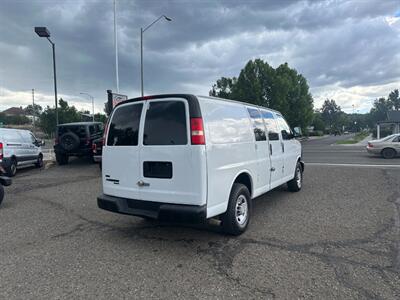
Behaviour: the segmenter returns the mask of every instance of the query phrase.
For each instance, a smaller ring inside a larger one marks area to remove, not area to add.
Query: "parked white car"
[[[103,150],[103,169],[102,174],[103,194],[98,197],[98,206],[103,209],[119,213],[134,215],[150,218],[191,221],[219,217],[225,232],[236,235],[244,232],[250,222],[252,199],[286,182],[290,191],[299,191],[302,186],[304,164],[301,158],[301,144],[294,137],[286,121],[279,112],[245,103],[217,98],[179,94],[144,97],[128,100],[117,105],[111,116],[106,129]]]
[[[44,143],[42,141],[38,141],[32,132],[28,130],[11,129],[5,128],[0,128],[0,163],[9,177],[15,176],[18,167],[26,165],[33,164],[39,167],[43,167],[43,156],[41,147]]]
[[[369,153],[377,155],[381,155],[382,157],[386,159],[390,159],[395,158],[395,157],[400,155],[400,134],[393,134],[378,140],[376,140],[368,141],[367,147],[366,148],[368,152]]]

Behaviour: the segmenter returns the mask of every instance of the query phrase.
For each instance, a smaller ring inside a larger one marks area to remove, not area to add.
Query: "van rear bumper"
[[[98,207],[102,209],[117,213],[138,216],[145,217],[167,221],[179,222],[198,223],[204,222],[206,219],[206,205],[201,206],[191,205],[175,204],[138,200],[117,197],[101,194],[97,199]]]

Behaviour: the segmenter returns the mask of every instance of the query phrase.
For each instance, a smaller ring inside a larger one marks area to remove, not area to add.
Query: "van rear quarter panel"
[[[249,174],[254,182],[253,176],[256,172],[257,158],[256,159],[254,136],[248,114],[244,105],[214,99],[200,98],[199,102],[201,109],[203,118],[206,141],[207,173],[207,219],[225,212],[227,208],[230,193],[234,180],[240,173],[245,172]]]

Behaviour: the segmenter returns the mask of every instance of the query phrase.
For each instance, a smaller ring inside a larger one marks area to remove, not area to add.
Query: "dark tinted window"
[[[277,114],[277,123],[280,131],[284,140],[290,139],[292,132],[289,126],[283,117],[279,114]]]
[[[143,104],[138,104],[128,105],[117,108],[113,115],[110,125],[109,130],[107,141],[108,146],[138,146],[138,135],[140,120],[142,109]]]
[[[279,140],[279,133],[276,122],[274,119],[273,114],[270,112],[261,110],[262,116],[265,123],[267,129],[268,135],[270,141]]]
[[[400,136],[398,136],[394,138],[392,142],[400,142]]]
[[[89,128],[89,132],[91,135],[95,133],[96,131],[96,129],[94,125],[90,125]]]
[[[186,116],[184,103],[180,101],[162,101],[158,102],[150,102],[146,115],[144,130],[143,145],[182,145],[187,144],[187,139]]]
[[[264,141],[266,140],[265,129],[263,121],[260,113],[258,109],[248,108],[248,111],[250,115],[252,121],[254,133],[255,135],[256,141]]]

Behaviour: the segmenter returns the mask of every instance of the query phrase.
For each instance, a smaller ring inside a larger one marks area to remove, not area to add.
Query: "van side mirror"
[[[300,137],[302,136],[302,132],[300,127],[294,127],[293,130],[293,136],[296,137]]]
[[[295,137],[293,133],[289,132],[285,131],[287,130],[283,130],[281,131],[282,137],[285,140],[289,140],[294,138]]]

